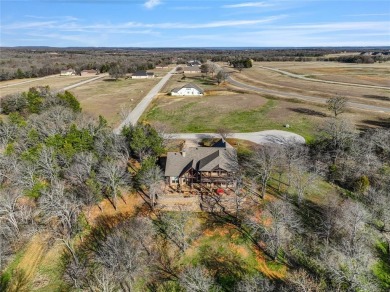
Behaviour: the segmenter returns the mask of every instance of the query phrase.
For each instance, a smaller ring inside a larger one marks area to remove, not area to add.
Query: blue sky
[[[0,24],[0,46],[56,46],[60,47],[73,46],[134,47],[291,47],[314,46],[390,46],[390,1],[384,0],[371,1],[347,0],[279,0],[267,1],[245,0],[241,1],[227,0],[110,0],[0,0],[1,19]]]

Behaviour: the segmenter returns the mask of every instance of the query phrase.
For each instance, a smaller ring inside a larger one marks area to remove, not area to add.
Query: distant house
[[[183,67],[183,73],[188,74],[194,74],[201,73],[201,71],[200,66],[190,66],[186,67]]]
[[[132,74],[132,79],[139,79],[154,78],[155,76],[156,75],[152,72],[142,71],[138,71]]]
[[[94,69],[89,69],[91,70],[82,70],[80,74],[82,76],[91,76],[98,75],[99,73],[98,71]]]
[[[165,173],[166,183],[170,185],[181,185],[185,184],[189,185],[196,184],[204,184],[210,186],[232,187],[236,185],[235,168],[237,157],[236,150],[228,143],[221,139],[212,146],[210,147],[191,147],[179,152],[168,152],[165,167]]]
[[[171,92],[171,95],[174,96],[201,96],[204,94],[204,90],[197,85],[195,84],[190,83],[178,88],[174,88]]]
[[[60,75],[61,76],[72,76],[76,75],[76,71],[73,69],[69,69],[65,70],[61,70]]]
[[[187,66],[191,67],[194,66],[201,66],[202,64],[200,61],[196,60],[191,60],[187,62]]]

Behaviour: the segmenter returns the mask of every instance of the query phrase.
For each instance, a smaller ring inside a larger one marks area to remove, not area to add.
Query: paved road
[[[170,72],[165,75],[148,93],[137,105],[130,113],[122,123],[115,129],[114,128],[114,133],[119,134],[124,126],[131,124],[134,125],[136,124],[143,113],[147,108],[155,97],[166,83],[171,77],[174,72],[175,72],[176,68],[173,68]]]
[[[254,143],[260,144],[273,143],[282,144],[288,141],[294,141],[297,143],[305,143],[305,139],[301,136],[297,134],[285,131],[277,130],[269,130],[265,131],[256,132],[240,133],[233,133],[229,135],[229,138],[233,138],[238,139],[250,141]],[[200,140],[206,138],[219,138],[221,134],[213,133],[175,133],[173,134],[168,134],[164,137],[167,139],[177,139],[196,140]]]
[[[303,95],[295,93],[283,92],[268,89],[250,85],[236,80],[232,77],[230,75],[227,79],[228,82],[233,85],[240,88],[265,94],[267,94],[287,98],[296,99],[323,104],[326,104],[326,99],[313,96]],[[348,102],[347,107],[357,109],[370,111],[386,113],[390,113],[390,107],[386,107],[370,105],[353,102]]]
[[[334,84],[335,84],[358,87],[369,88],[381,89],[390,90],[390,87],[383,86],[369,85],[354,83],[341,82],[335,81],[323,80],[306,77],[303,75],[296,74],[286,71],[279,69],[262,66],[257,66],[257,67],[276,72],[290,77],[309,81],[316,82]]]

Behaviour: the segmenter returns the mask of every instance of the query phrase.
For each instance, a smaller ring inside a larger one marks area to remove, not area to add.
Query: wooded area
[[[387,291],[390,285],[390,132],[388,128],[357,130],[353,124],[343,118],[340,98],[328,102],[330,111],[334,113],[318,130],[318,137],[309,145],[298,144],[293,141],[283,141],[279,144],[262,145],[239,152],[236,172],[238,183],[234,191],[234,208],[227,207],[218,195],[210,194],[206,202],[209,212],[162,212],[154,207],[163,190],[163,173],[156,161],[165,151],[162,130],[146,125],[125,128],[121,135],[115,135],[102,117],[94,119],[83,113],[77,100],[70,92],[52,93],[48,87],[32,88],[27,92],[5,98],[2,102],[5,119],[0,121],[0,263],[2,291],[30,291],[31,285],[23,269],[9,268],[28,241],[35,235],[49,234],[49,242],[62,242],[59,291]],[[86,219],[91,207],[98,206],[103,215],[102,199],[108,199],[114,209],[125,202],[125,194],[144,197],[145,202],[136,208],[135,214],[118,213],[114,216],[98,216],[93,224]],[[225,139],[229,135],[221,129]]]

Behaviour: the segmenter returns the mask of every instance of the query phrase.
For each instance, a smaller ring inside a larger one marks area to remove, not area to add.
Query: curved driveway
[[[265,131],[256,132],[240,133],[233,133],[227,136],[230,138],[245,140],[255,143],[260,144],[274,143],[279,144],[283,144],[287,142],[305,143],[305,139],[301,136],[297,134],[285,131],[277,130],[267,130]],[[168,134],[163,138],[170,139],[200,140],[207,138],[221,138],[220,134],[214,133],[175,133],[173,134]]]

